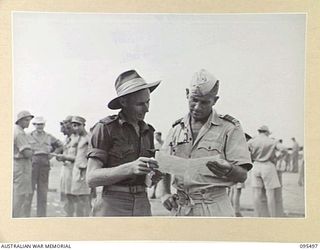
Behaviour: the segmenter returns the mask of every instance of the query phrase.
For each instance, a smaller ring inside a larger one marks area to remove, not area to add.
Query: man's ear
[[[186,88],[186,97],[188,100],[189,96],[189,92],[190,92],[188,88]]]
[[[119,98],[119,102],[121,106],[122,107],[126,107],[127,105],[127,103],[126,98],[121,97]]]

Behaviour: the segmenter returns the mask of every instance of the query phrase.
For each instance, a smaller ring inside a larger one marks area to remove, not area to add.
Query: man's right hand
[[[65,161],[65,157],[61,154],[57,154],[56,156],[56,160],[59,161]]]
[[[178,207],[178,205],[176,201],[176,196],[173,194],[167,194],[161,197],[161,201],[163,205],[167,210],[171,211],[173,209],[177,209]]]
[[[130,163],[130,166],[132,174],[137,175],[145,175],[152,171],[154,167],[155,168],[158,168],[157,161],[156,161],[153,159],[145,157],[139,157],[138,159]]]

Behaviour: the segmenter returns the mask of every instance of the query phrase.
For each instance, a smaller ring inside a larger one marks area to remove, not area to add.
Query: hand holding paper
[[[222,177],[227,175],[232,169],[232,165],[230,164],[225,160],[221,159],[218,159],[214,161],[208,161],[206,165],[212,173],[219,177]]]

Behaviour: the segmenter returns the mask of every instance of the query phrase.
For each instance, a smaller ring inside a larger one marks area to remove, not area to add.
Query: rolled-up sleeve
[[[110,138],[111,139],[109,134],[105,128],[104,124],[100,123],[99,123],[94,127],[91,135],[89,141],[89,145],[87,157],[90,158],[98,159],[99,160],[105,165],[107,164],[108,156],[108,151],[110,142]]]
[[[27,136],[23,134],[19,134],[16,138],[16,141],[15,142],[17,147],[19,151],[19,153],[21,153],[26,149],[31,149],[31,147],[28,141]]]
[[[248,145],[246,141],[245,136],[241,128],[239,127],[233,127],[235,128],[231,129],[227,135],[227,139],[226,143],[225,148],[226,159],[236,165],[246,165],[248,169],[246,170],[250,170],[252,168],[252,164],[249,150]]]
[[[54,150],[58,148],[63,147],[63,143],[59,140],[54,137],[55,136],[50,135],[51,146],[52,146]]]

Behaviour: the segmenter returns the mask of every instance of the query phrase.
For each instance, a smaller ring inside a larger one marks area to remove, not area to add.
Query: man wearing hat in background
[[[28,195],[32,193],[31,179],[31,175],[32,169],[31,160],[33,152],[30,145],[26,134],[24,131],[25,128],[28,128],[31,120],[34,116],[27,111],[21,111],[17,116],[15,123],[14,132],[14,158],[13,181],[13,217],[22,217],[26,216],[25,210],[26,200]]]
[[[252,156],[253,164],[251,184],[253,189],[253,193],[254,205],[255,216],[260,217],[277,217],[276,207],[276,203],[275,190],[281,186],[279,180],[276,169],[276,159],[277,141],[269,137],[270,133],[269,128],[265,125],[258,128],[258,135],[254,138],[248,141],[249,148]],[[267,202],[264,200],[267,199]]]
[[[187,169],[184,175],[174,175],[173,186],[177,191],[173,196],[170,191],[170,186],[171,180],[170,175],[166,175],[162,183],[162,201],[164,206],[176,216],[215,216],[234,217],[235,213],[226,189],[236,183],[245,181],[247,177],[247,173],[252,167],[250,155],[244,134],[237,120],[228,115],[222,116],[218,115],[212,107],[216,104],[218,98],[219,81],[210,73],[203,69],[193,75],[190,88],[186,92],[189,105],[189,113],[184,117],[176,121],[169,132],[162,149],[169,154],[184,158],[195,158],[212,157],[213,160],[195,168]]]
[[[68,160],[66,156],[71,156],[75,157],[76,153],[77,141],[77,137],[72,133],[74,133],[71,122],[72,120],[72,116],[68,116],[60,123],[61,127],[61,132],[66,136],[66,140],[63,146],[62,154],[56,156],[57,161],[63,162],[63,165],[61,169],[60,183],[60,187],[61,201],[67,217],[73,217],[75,210],[75,203],[76,197],[71,193],[72,181],[72,176],[74,161]]]
[[[121,109],[118,115],[109,116],[101,120],[94,126],[89,144],[88,160],[87,181],[90,187],[103,186],[102,197],[98,197],[92,211],[92,216],[151,216],[151,209],[146,190],[145,179],[147,174],[151,172],[153,168],[157,168],[157,161],[150,159],[154,153],[154,128],[150,125],[144,122],[145,114],[149,111],[150,93],[159,85],[160,81],[152,83],[146,83],[144,79],[134,70],[130,70],[122,73],[116,80],[115,85],[118,97],[109,102],[108,107],[114,110]]]
[[[77,146],[76,155],[74,159],[74,164],[72,174],[72,178],[71,193],[76,197],[75,210],[77,217],[89,216],[91,208],[90,203],[90,196],[91,190],[86,182],[87,158],[88,148],[89,136],[85,129],[85,124],[86,120],[82,117],[78,116],[73,116],[72,121],[71,119],[72,126],[75,136],[78,136],[78,142]]]
[[[28,139],[34,153],[32,159],[32,193],[28,196],[26,210],[27,216],[30,217],[31,211],[31,207],[34,191],[36,188],[37,192],[37,217],[46,217],[47,199],[48,185],[50,165],[49,161],[52,157],[49,153],[56,152],[60,152],[62,149],[62,143],[52,135],[44,131],[45,121],[43,117],[35,117],[32,122],[35,128],[35,130],[28,135]]]

